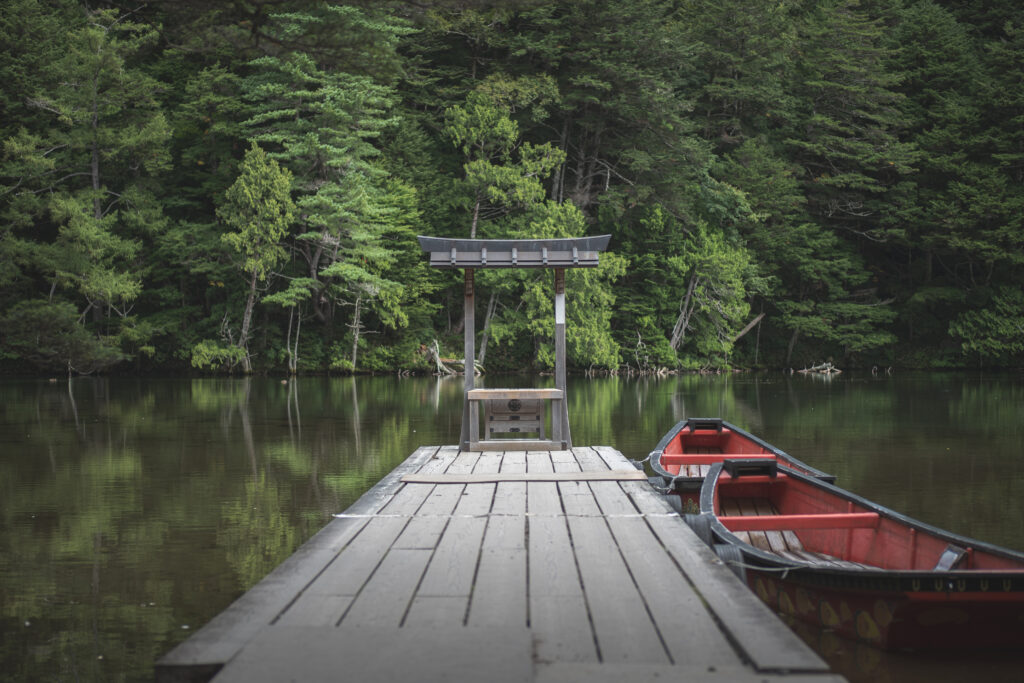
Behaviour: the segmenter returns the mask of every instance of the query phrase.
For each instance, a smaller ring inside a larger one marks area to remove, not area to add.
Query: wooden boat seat
[[[722,461],[727,458],[754,459],[776,459],[774,454],[733,454],[723,453],[720,448],[688,448],[684,454],[662,454],[661,463],[664,467],[679,466],[678,476],[705,478],[712,464]]]
[[[711,446],[703,447],[687,446],[681,456],[673,456],[679,459],[680,468],[678,474],[680,476],[704,478],[710,470],[711,463],[701,463],[687,462],[693,459],[686,456],[701,455],[712,455],[719,456],[722,452],[721,448]]]
[[[785,559],[809,563],[819,566],[858,569],[873,568],[868,565],[840,559],[830,555],[806,550],[793,530],[739,530],[732,533],[740,539],[762,550],[773,553]],[[724,501],[721,512],[723,517],[738,516],[778,516],[778,511],[768,499],[731,499]]]

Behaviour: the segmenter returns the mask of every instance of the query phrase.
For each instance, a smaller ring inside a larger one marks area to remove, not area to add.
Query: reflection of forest
[[[142,380],[136,379],[75,379],[68,382],[8,381],[0,383],[0,508],[3,512],[0,530],[0,670],[13,680],[149,678],[152,661],[219,611],[420,445],[455,443],[460,428],[462,379],[369,377],[351,378]],[[826,383],[788,376],[696,375],[664,378],[569,380],[569,411],[575,443],[612,445],[631,458],[643,458],[676,420],[688,416],[722,416],[817,467],[837,474],[841,485],[925,521],[1014,547],[1024,549],[1024,457],[1020,445],[1024,387],[1018,379],[957,376],[845,377]],[[486,377],[489,387],[532,381],[528,378]]]

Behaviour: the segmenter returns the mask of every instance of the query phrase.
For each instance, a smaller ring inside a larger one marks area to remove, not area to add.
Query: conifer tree
[[[295,217],[296,208],[291,196],[291,173],[272,159],[253,141],[239,169],[239,177],[226,193],[224,202],[218,209],[218,215],[225,224],[235,231],[222,234],[222,241],[241,255],[242,260],[239,266],[247,279],[248,291],[237,340],[228,338],[241,353],[233,356],[241,360],[244,372],[251,373],[252,367],[248,344],[251,330],[252,315],[258,295],[258,285],[267,280],[284,257],[285,251],[281,243]],[[193,363],[201,366],[209,362],[201,355],[193,357]]]

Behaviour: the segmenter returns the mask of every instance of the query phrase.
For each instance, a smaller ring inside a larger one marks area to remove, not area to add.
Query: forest
[[[439,360],[462,356],[462,272],[430,269],[415,237],[548,238],[611,234],[600,267],[567,272],[567,351],[574,371],[647,372],[806,367],[825,360],[850,368],[1021,368],[1024,362],[1024,6],[1017,0],[581,0],[570,2],[455,0],[155,0],[147,1],[5,0],[0,31],[0,373],[431,373]],[[549,370],[554,360],[550,271],[483,271],[476,278],[478,364],[488,372]]]

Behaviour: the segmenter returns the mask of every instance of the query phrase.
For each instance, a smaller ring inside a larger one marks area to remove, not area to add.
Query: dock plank
[[[490,512],[496,489],[496,483],[472,483],[466,485],[461,498],[456,508],[456,514],[465,514],[484,515]],[[473,473],[480,474],[488,474],[500,471],[502,457],[498,454],[481,454],[474,466]]]
[[[454,517],[449,523],[443,537],[430,561],[429,567],[417,592],[417,596],[430,597],[460,597],[467,601],[472,592],[474,578],[482,540],[486,526],[486,519],[482,517]],[[467,611],[465,603],[461,612]]]
[[[431,554],[430,550],[420,549],[392,548],[383,559],[377,569],[340,620],[340,624],[350,628],[398,628],[404,619]]]
[[[502,482],[497,484],[492,514],[526,514],[526,482]],[[507,451],[503,455],[499,472],[505,473],[526,473],[526,451]]]
[[[668,663],[669,659],[647,610],[604,519],[597,517],[584,517],[570,516],[568,520],[574,551],[580,571],[585,596],[592,620],[601,660],[607,662],[633,662]]]
[[[433,596],[418,594],[413,599],[405,619],[402,624],[403,628],[438,629],[444,629],[450,632],[452,628],[462,626],[465,620],[468,602],[468,597],[460,596]]]
[[[275,625],[294,626],[312,626],[333,627],[345,612],[353,600],[353,596],[345,595],[322,594],[307,592],[301,595],[274,623]]]
[[[482,483],[450,488],[462,488],[454,512],[454,516],[448,521],[406,617],[405,625],[434,626],[464,625],[466,619],[486,523],[486,516],[492,505],[496,484]],[[499,471],[501,464],[501,455],[475,454],[480,457],[463,461],[458,467],[466,470],[471,464],[473,472],[483,473]]]
[[[803,675],[828,674],[828,667],[809,647],[787,628],[779,628],[780,622],[775,614],[749,591],[680,518],[663,498],[650,487],[637,482],[623,482],[619,485],[628,493],[647,523],[733,644],[759,673],[799,672]],[[615,452],[609,447],[596,447],[597,452]],[[829,680],[843,680],[837,677],[825,677]]]
[[[600,515],[600,509],[594,497],[590,483],[583,481],[558,483],[563,507],[567,515],[592,516]],[[585,457],[582,461],[578,455],[585,450],[577,448],[572,451],[577,469],[573,470],[562,466],[565,471],[598,471],[605,469]]]
[[[371,519],[360,534],[338,554],[336,558],[310,583],[305,592],[326,595],[346,595],[355,596],[376,569],[388,551],[391,545],[399,536],[409,522],[409,517],[379,517]]]
[[[608,523],[651,615],[674,663],[691,665],[700,664],[713,666],[715,662],[726,661],[734,651],[728,640],[718,627],[713,616],[704,606],[701,598],[681,573],[669,553],[661,544],[643,518],[637,517],[609,518]]]
[[[503,482],[496,484],[495,497],[481,546],[477,571],[471,597],[467,623],[470,627],[490,627],[505,623],[525,626],[528,622],[527,589],[526,508],[526,482]],[[526,471],[527,456],[525,451],[508,451],[503,454],[500,472],[522,473]]]
[[[632,664],[620,665],[604,663],[598,664],[578,664],[560,662],[538,665],[535,679],[536,683],[593,683],[598,680],[617,681],[627,681],[631,683],[665,683],[671,681],[690,683],[778,683],[797,681],[801,683],[842,683],[846,680],[839,675],[794,673],[786,675],[770,675],[754,672],[742,666],[674,666],[651,664]]]
[[[467,624],[472,627],[491,627],[507,623],[526,626],[528,622],[527,596],[527,551],[525,545],[525,517],[513,516],[491,516],[488,520],[480,554],[478,568],[473,588]]]
[[[465,485],[434,485],[429,491],[416,512],[416,516],[411,520],[394,544],[396,548],[421,549],[430,549],[435,548],[448,521],[447,516],[451,514],[461,499]],[[464,474],[472,471],[480,455],[475,453],[459,453],[455,458],[448,462],[444,474]],[[439,469],[446,460],[438,464]]]
[[[258,681],[301,681],[305,683],[332,683],[349,680],[365,683],[392,683],[411,679],[417,683],[436,683],[460,681],[486,681],[490,683],[526,683],[533,680],[530,632],[521,625],[479,630],[463,628],[342,628],[281,627],[263,632],[217,676],[216,683],[252,683]]]
[[[572,547],[566,517],[562,514],[561,489],[567,485],[563,483],[555,485],[557,516],[551,517],[530,516],[529,521],[529,604],[531,629],[534,633],[534,656],[538,662],[570,661],[575,662],[597,661],[598,655],[592,625]],[[552,471],[563,473],[580,472],[580,466],[571,450],[550,452]]]
[[[532,515],[558,515],[562,513],[562,508],[557,482],[527,482],[527,512]],[[554,466],[549,452],[527,452],[527,472],[532,474],[541,473],[554,473]]]
[[[715,555],[712,550],[703,544],[681,519],[669,517],[648,517],[648,523],[690,581],[698,587],[701,596],[710,609],[731,635],[735,646],[739,647],[758,671],[784,671],[827,672],[828,668],[814,652],[787,629],[779,628],[779,620],[761,601],[750,601],[753,596]]]
[[[579,662],[598,661],[597,647],[585,601],[581,595],[566,597],[551,596],[535,599],[531,594],[530,611],[530,627],[534,637],[533,658],[540,663],[563,662]]]

